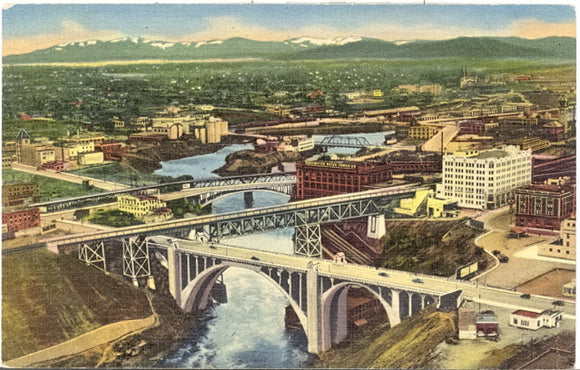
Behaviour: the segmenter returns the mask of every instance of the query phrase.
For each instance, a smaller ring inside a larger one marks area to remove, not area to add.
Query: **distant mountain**
[[[389,42],[375,39],[364,39],[359,42],[338,46],[324,46],[307,50],[297,55],[287,55],[288,58],[299,59],[333,59],[356,58],[377,58],[384,59],[413,58],[418,59],[459,57],[464,58],[497,59],[513,59],[517,58],[536,59],[542,58],[557,59],[576,59],[576,38],[554,37],[535,40],[516,38],[461,37],[455,39],[436,41]]]
[[[554,37],[532,40],[513,37],[502,38],[492,37],[462,37],[454,39],[438,41],[405,41],[391,42],[375,39],[352,36],[332,39],[305,37],[290,39],[282,42],[266,41],[258,41],[242,38],[232,38],[224,40],[212,40],[203,42],[185,43],[149,40],[139,37],[130,37],[108,41],[88,41],[63,44],[25,54],[3,57],[3,64],[34,63],[118,61],[157,59],[174,60],[253,58],[280,59],[332,59],[365,58],[391,59],[398,58],[447,58],[452,57],[498,59],[525,58],[576,59],[576,38]]]

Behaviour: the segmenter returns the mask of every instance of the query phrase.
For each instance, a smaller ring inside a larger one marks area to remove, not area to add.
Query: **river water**
[[[307,340],[303,331],[285,330],[284,319],[285,308],[288,304],[287,299],[272,282],[254,272],[240,268],[229,268],[222,276],[227,288],[228,303],[209,308],[205,314],[209,319],[198,324],[189,337],[180,344],[176,350],[159,363],[158,367],[171,368],[298,368],[307,366],[312,360],[312,355],[307,353]],[[160,175],[177,176],[188,174],[198,179],[217,176],[211,172],[222,166],[227,155],[236,151],[253,148],[252,144],[235,144],[226,147],[215,153],[185,158],[161,163],[162,168],[154,172]],[[227,244],[250,248],[290,254],[293,250],[293,230],[289,229],[223,240]],[[217,214],[245,209],[243,194],[235,194],[215,202],[212,206],[212,212]],[[252,207],[259,207],[287,203],[288,197],[283,195],[264,192],[255,192]],[[384,139],[384,133],[356,134],[365,138],[373,145],[379,145]],[[330,153],[354,154],[357,149],[332,148]],[[322,137],[314,135],[315,142],[321,141]]]

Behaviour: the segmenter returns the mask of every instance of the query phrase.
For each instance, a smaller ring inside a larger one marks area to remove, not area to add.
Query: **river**
[[[287,299],[272,282],[254,272],[240,268],[230,268],[224,272],[223,278],[227,288],[228,302],[209,309],[206,314],[209,319],[200,323],[184,341],[157,366],[168,368],[298,368],[307,366],[312,360],[312,355],[307,353],[307,340],[304,332],[295,330],[286,330],[284,323],[285,308],[288,304]],[[160,175],[178,176],[188,174],[198,178],[216,177],[212,171],[222,166],[227,155],[236,151],[253,148],[251,144],[235,144],[226,147],[215,153],[169,161],[161,163],[162,168],[154,172]],[[292,229],[228,239],[225,243],[238,246],[284,253],[293,253]],[[243,194],[236,194],[214,202],[212,212],[217,214],[245,209]],[[253,208],[285,203],[289,200],[287,196],[265,192],[254,192]],[[372,144],[380,144],[384,139],[384,133],[350,135],[365,138]],[[332,148],[331,153],[354,154],[357,149]],[[315,142],[323,138],[315,135]]]

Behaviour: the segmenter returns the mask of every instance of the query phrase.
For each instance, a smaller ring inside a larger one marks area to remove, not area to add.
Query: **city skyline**
[[[125,37],[137,36],[153,40],[182,42],[186,43],[240,37],[263,41],[281,41],[298,37],[331,38],[354,36],[376,38],[388,41],[425,40],[437,40],[465,36],[470,37],[481,36],[539,38],[554,36],[575,37],[576,20],[573,6],[563,5],[461,5],[359,4],[353,5],[271,4],[118,4],[26,4],[4,5],[2,14],[3,56],[25,53],[64,43],[92,40],[109,40]]]

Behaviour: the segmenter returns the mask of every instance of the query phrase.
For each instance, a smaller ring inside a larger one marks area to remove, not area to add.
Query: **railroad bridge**
[[[338,135],[331,136],[326,136],[316,145],[327,148],[330,147],[359,148],[362,148],[371,145],[365,137],[346,136]]]
[[[457,291],[451,282],[444,290],[427,288],[411,280],[417,275],[405,272],[348,264],[344,261],[322,260],[227,246],[199,241],[176,240],[163,237],[153,237],[132,242],[136,248],[147,248],[147,253],[152,253],[167,269],[170,293],[185,312],[197,312],[206,309],[212,299],[212,291],[222,275],[228,268],[235,267],[252,270],[264,277],[285,296],[296,313],[308,339],[308,352],[317,353],[330,349],[332,345],[342,342],[347,336],[347,298],[349,287],[364,287],[377,298],[386,312],[391,326],[397,325],[402,319],[411,316],[430,304],[445,301],[455,309],[461,298],[461,291]]]
[[[47,241],[48,248],[57,251],[61,246],[79,245],[80,253],[88,263],[95,259],[104,260],[104,242],[115,240],[127,241],[130,237],[143,237],[161,235],[185,239],[189,238],[192,233],[203,234],[209,241],[218,242],[224,238],[240,236],[260,232],[264,232],[293,227],[295,232],[294,254],[315,257],[322,257],[320,223],[363,217],[369,217],[368,234],[377,238],[384,234],[384,208],[395,200],[412,196],[418,188],[411,187],[395,187],[307,200],[269,207],[258,208],[237,212],[214,215],[208,215],[185,219],[172,220],[158,223],[133,226],[82,234],[55,237]]]
[[[247,175],[187,180],[129,188],[76,197],[67,198],[32,204],[31,206],[40,208],[42,212],[53,212],[95,205],[101,203],[116,202],[119,195],[129,194],[133,195],[142,194],[161,194],[171,199],[190,197],[204,205],[213,201],[221,195],[244,189],[252,190],[261,189],[268,189],[290,195],[292,194],[296,178],[295,172],[284,172],[253,175]]]

